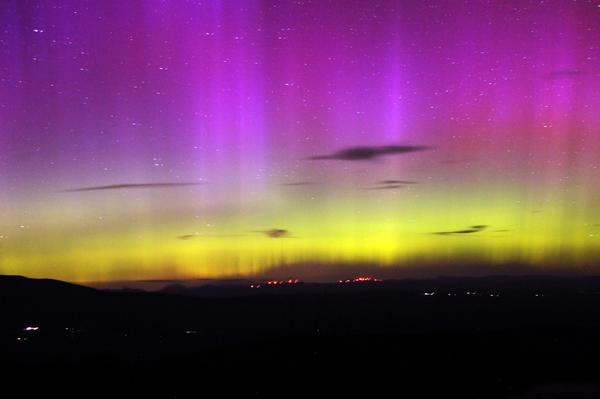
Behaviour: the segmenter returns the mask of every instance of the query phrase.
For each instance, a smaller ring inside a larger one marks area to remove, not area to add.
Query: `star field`
[[[595,269],[600,256],[600,5],[597,1],[344,1],[340,0],[300,1],[30,1],[7,0],[0,10],[0,273],[59,278],[72,281],[249,276],[288,266],[293,277],[304,277],[292,266],[312,264],[325,276],[329,265],[369,263],[386,270],[472,264],[483,270],[513,263],[535,268]]]

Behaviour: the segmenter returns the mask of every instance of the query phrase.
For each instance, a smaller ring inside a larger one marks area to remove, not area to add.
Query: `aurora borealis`
[[[328,265],[370,263],[387,270],[445,265],[477,264],[482,270],[501,270],[503,264],[521,264],[537,269],[594,270],[600,259],[600,7],[599,1],[429,1],[348,1],[340,0],[266,1],[161,1],[5,0],[0,11],[0,273],[55,278],[79,282],[148,279],[222,278],[261,274],[281,265],[314,264],[312,274],[327,273]],[[356,147],[363,147],[362,157],[339,155]],[[415,148],[420,151],[388,151],[392,146]]]

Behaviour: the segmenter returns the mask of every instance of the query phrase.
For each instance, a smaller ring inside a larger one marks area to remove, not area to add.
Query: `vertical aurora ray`
[[[541,269],[595,270],[600,256],[600,113],[600,8],[588,1],[474,1],[459,5],[443,1],[302,1],[168,2],[155,0],[122,2],[12,1],[0,8],[0,178],[0,272],[79,281],[237,276],[269,272],[282,265],[305,264],[289,273],[327,276],[333,264],[376,264],[387,271],[419,268],[476,265],[482,272],[512,262]],[[435,150],[376,158],[370,161],[308,161],[304,159],[358,145],[377,146],[394,144],[434,145]],[[64,192],[74,188],[157,182],[201,182],[198,186]],[[398,189],[375,189],[382,180],[417,181]],[[271,238],[259,232],[273,228],[289,229],[291,238]],[[431,233],[463,230],[474,225],[489,226],[478,233],[439,235]]]

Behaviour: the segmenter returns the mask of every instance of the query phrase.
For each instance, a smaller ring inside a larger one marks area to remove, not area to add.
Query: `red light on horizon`
[[[383,280],[379,278],[375,278],[370,276],[361,276],[351,279],[342,280],[338,280],[338,283],[354,283],[373,282],[382,282]]]
[[[264,283],[267,285],[282,285],[295,284],[300,283],[300,279],[289,279],[285,280],[269,280]],[[254,284],[250,285],[250,288],[259,288],[262,286],[259,284]]]

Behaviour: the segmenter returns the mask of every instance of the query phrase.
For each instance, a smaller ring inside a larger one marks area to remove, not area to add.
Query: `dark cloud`
[[[179,239],[185,240],[194,238],[198,237],[198,235],[192,234],[186,234],[188,235],[183,235],[176,237]]]
[[[289,238],[291,237],[290,232],[289,230],[283,229],[272,229],[268,230],[264,230],[254,231],[255,232],[264,234],[268,237],[273,238]]]
[[[383,185],[374,187],[370,187],[364,189],[366,190],[383,190],[400,189],[405,187],[404,185],[400,184],[390,184],[388,185]]]
[[[556,70],[552,72],[548,75],[548,79],[553,80],[570,79],[575,78],[583,74],[582,70],[576,69],[564,69],[562,70]]]
[[[91,191],[112,190],[135,189],[163,188],[173,188],[178,187],[197,186],[205,183],[193,182],[161,182],[159,183],[134,183],[120,184],[97,186],[83,187],[64,190],[61,192],[84,192]]]
[[[455,235],[470,234],[480,232],[487,228],[489,226],[485,225],[473,225],[475,226],[470,226],[469,228],[461,230],[449,231],[435,232],[431,234],[440,235]]]
[[[415,181],[397,180],[385,180],[377,182],[377,184],[384,185],[394,185],[398,184],[403,185],[411,184],[415,184],[419,183]]]
[[[317,182],[305,181],[298,181],[300,182],[295,182],[281,183],[282,186],[300,186],[315,185],[316,183]]]
[[[381,180],[383,181],[375,182],[376,186],[364,188],[366,190],[392,190],[404,188],[406,187],[406,185],[416,184],[419,183],[415,181],[401,180]]]
[[[364,146],[347,148],[328,155],[319,155],[306,158],[309,160],[344,160],[351,161],[372,160],[381,156],[390,155],[403,154],[428,150],[433,149],[433,147],[427,146],[399,145],[390,145],[386,146]]]

